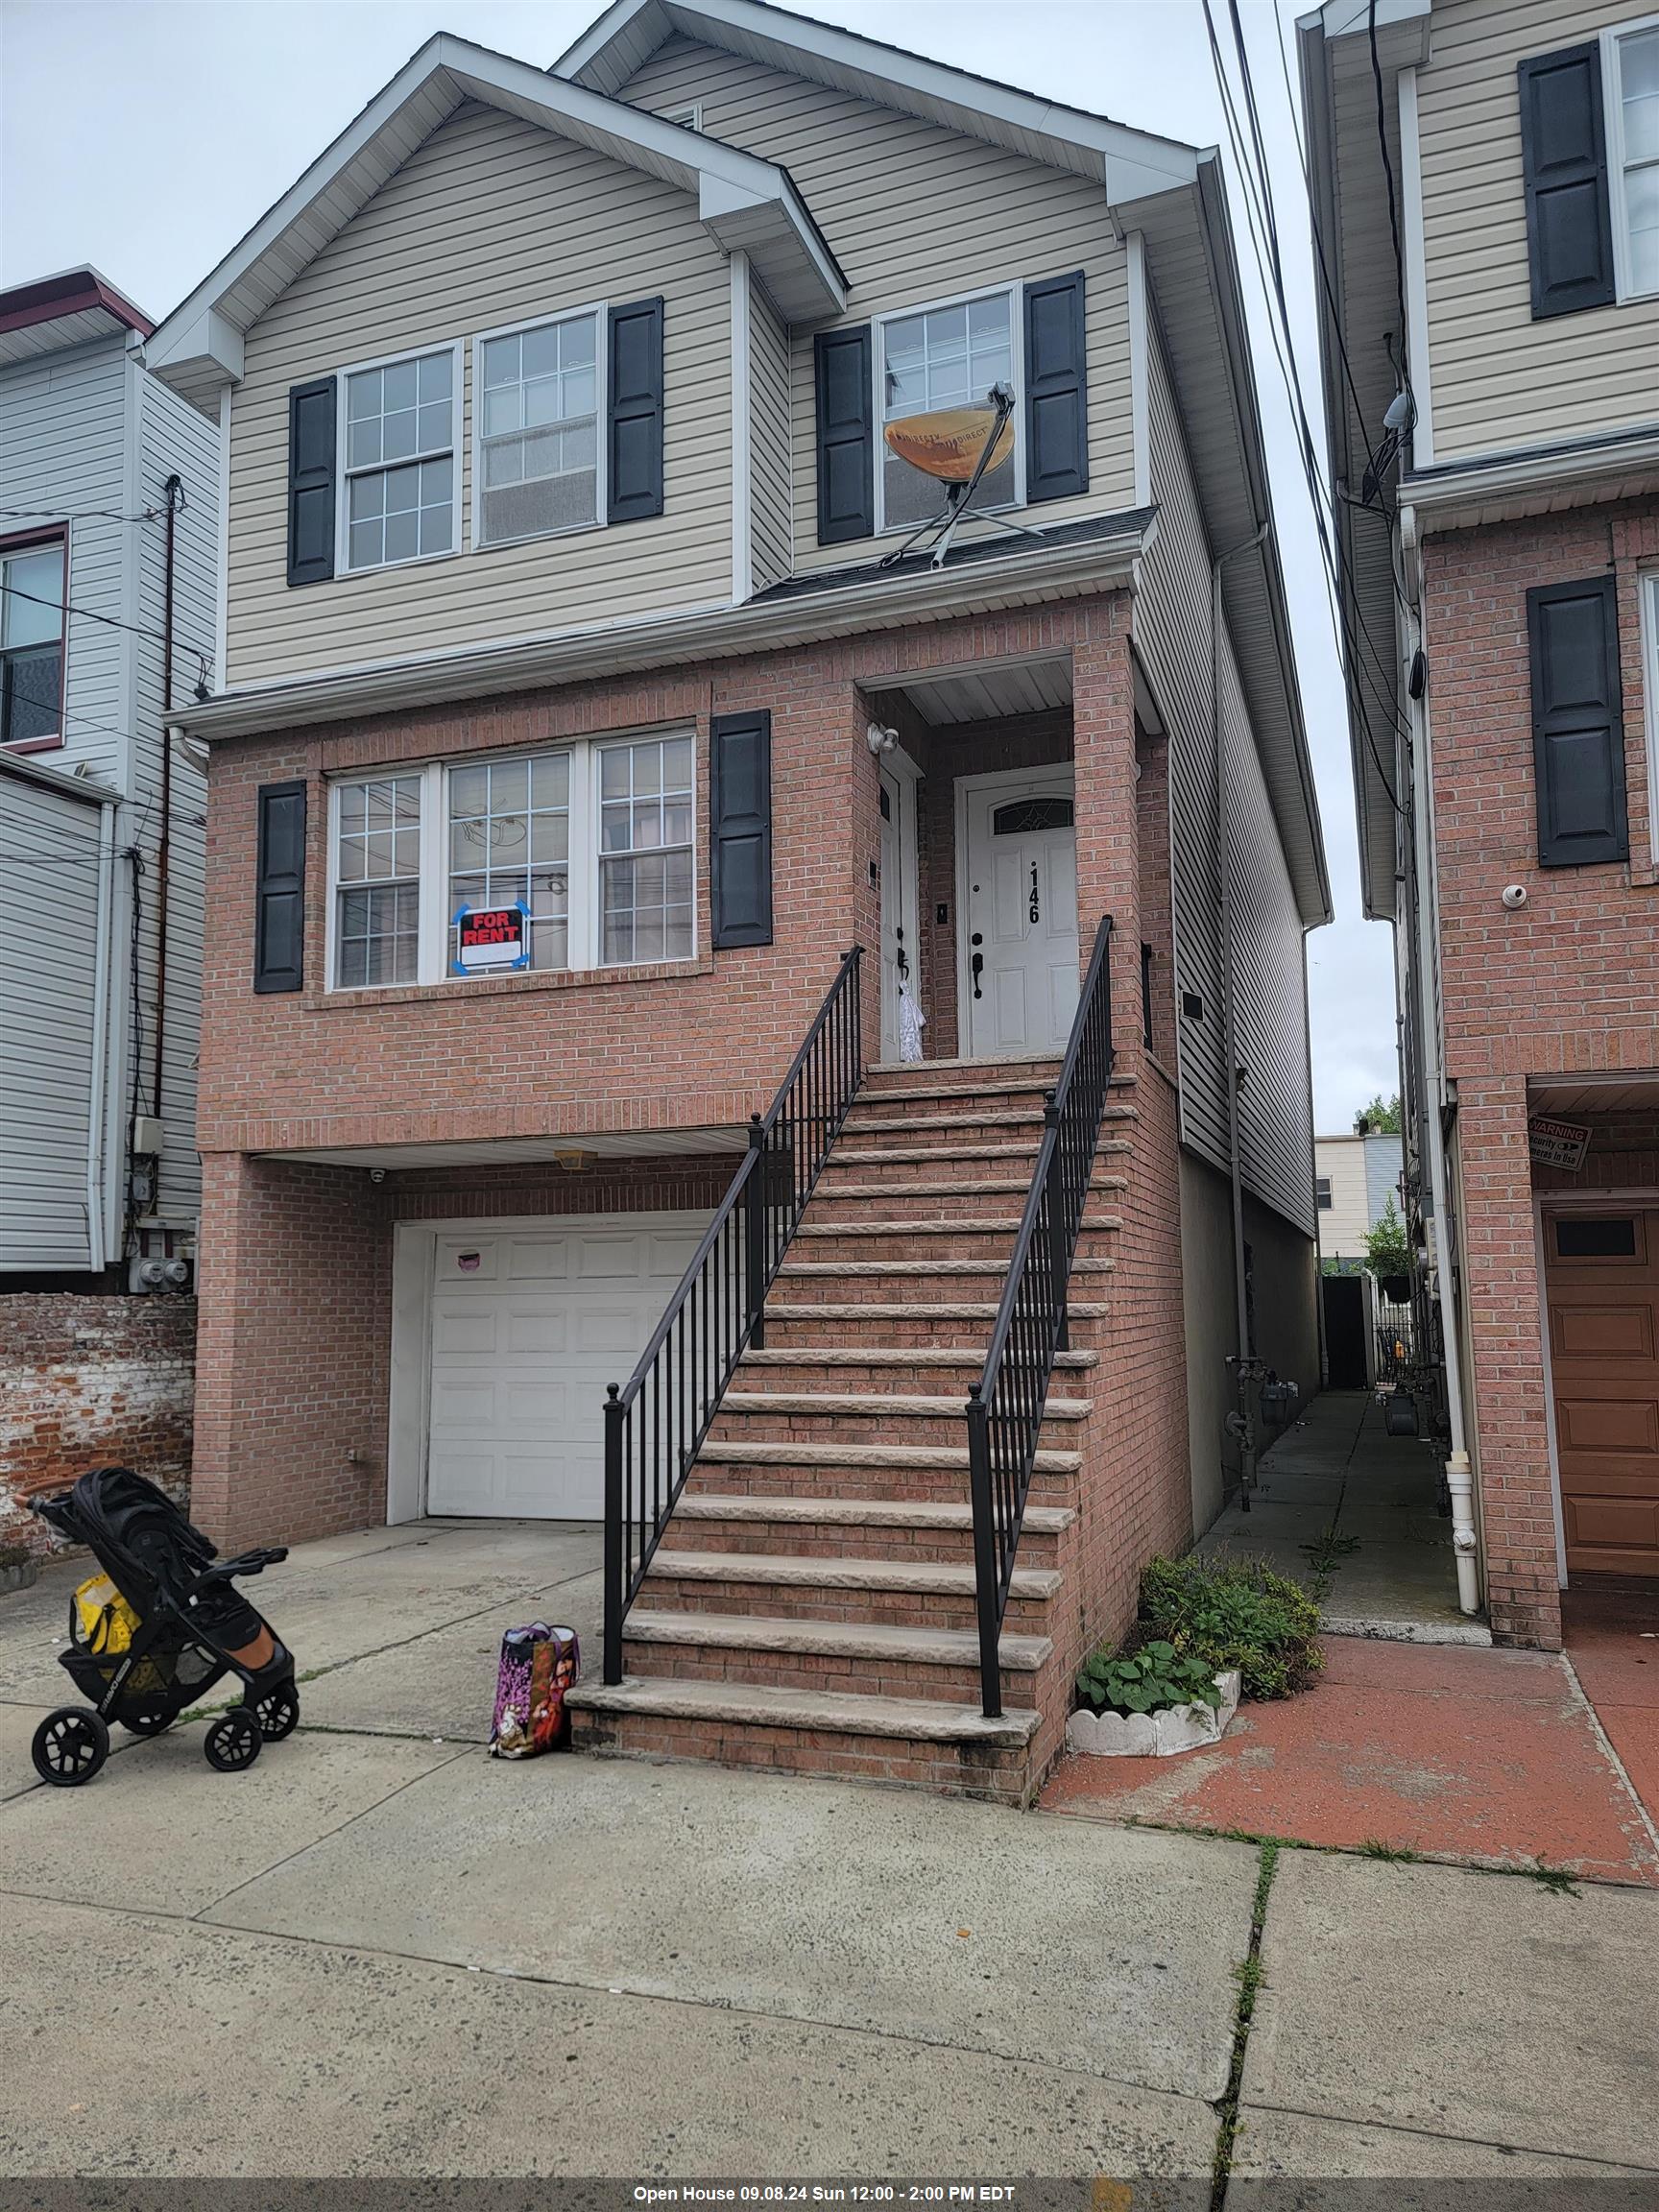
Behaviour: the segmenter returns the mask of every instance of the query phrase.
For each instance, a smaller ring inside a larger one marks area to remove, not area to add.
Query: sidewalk
[[[301,1729],[237,1776],[205,1767],[199,1721],[122,1751],[84,1791],[31,1787],[27,1711],[52,1697],[66,1572],[1,1606],[0,1890],[7,1933],[0,2176],[1132,2176],[1135,2207],[1247,2210],[1253,2176],[1299,2177],[1274,2207],[1351,2206],[1341,2176],[1553,2176],[1570,2195],[1591,2174],[1625,2174],[1659,2191],[1652,1962],[1659,1950],[1659,1894],[1645,1887],[1557,1888],[1455,1866],[1385,1864],[844,1784],[652,1762],[491,1762],[482,1750],[500,1627],[516,1618],[593,1618],[593,1532],[480,1524],[421,1526],[301,1548],[258,1587],[306,1674]],[[1256,2020],[1240,2015],[1240,1972],[1260,1953]],[[111,2023],[140,2067],[110,2063]],[[1405,1654],[1503,1663],[1511,1654]]]

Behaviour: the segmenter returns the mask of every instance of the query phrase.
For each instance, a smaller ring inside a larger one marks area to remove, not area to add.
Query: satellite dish
[[[966,485],[976,473],[995,469],[1011,457],[1016,440],[1012,418],[994,404],[952,407],[917,414],[885,425],[884,440],[894,455],[929,476],[946,483]]]

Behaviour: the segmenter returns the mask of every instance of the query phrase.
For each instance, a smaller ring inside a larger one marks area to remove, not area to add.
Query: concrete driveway
[[[6,1937],[0,2012],[0,2176],[1145,2176],[1134,2205],[1210,2205],[1218,2144],[1231,2144],[1231,2201],[1323,2206],[1344,2176],[1555,2177],[1568,2195],[1596,2172],[1659,2187],[1659,2058],[1651,2000],[1659,1894],[1609,1887],[1563,1896],[1532,1880],[1305,1852],[1264,1857],[1255,1845],[820,1782],[655,1763],[490,1762],[483,1749],[501,1628],[539,1615],[573,1622],[597,1657],[596,1530],[428,1523],[303,1548],[255,1589],[306,1672],[303,1727],[242,1776],[215,1775],[200,1757],[200,1722],[125,1750],[83,1791],[33,1788],[27,1737],[58,1691],[52,1654],[71,1576],[61,1568],[0,1608],[0,1866]],[[1244,2032],[1238,1968],[1256,1949],[1266,1982]],[[142,2095],[109,2056],[111,2028],[142,2059]]]

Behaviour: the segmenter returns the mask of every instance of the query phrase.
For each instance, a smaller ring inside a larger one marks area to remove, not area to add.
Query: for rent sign
[[[465,974],[523,969],[529,966],[527,938],[528,911],[521,901],[511,906],[474,909],[463,905],[452,918],[457,933],[455,972]]]

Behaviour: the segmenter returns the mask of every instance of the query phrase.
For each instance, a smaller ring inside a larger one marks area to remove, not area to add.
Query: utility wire
[[[9,583],[0,583],[0,590],[12,596],[57,611],[66,616],[75,616],[132,634],[166,647],[169,641],[163,633],[62,600],[54,600]],[[212,658],[187,640],[175,637],[171,642],[174,651],[198,660],[205,669]]]
[[[120,522],[149,522],[161,518],[162,510],[149,509],[135,515],[130,515],[119,511],[100,510],[72,511],[60,509],[41,510],[22,508],[0,507],[0,517],[46,520],[56,522],[99,519],[108,519]]]

